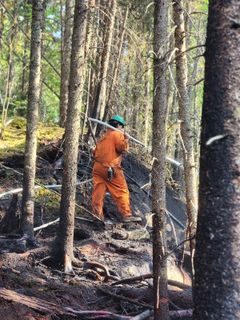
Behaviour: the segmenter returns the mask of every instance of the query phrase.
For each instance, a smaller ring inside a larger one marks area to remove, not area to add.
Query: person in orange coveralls
[[[117,206],[118,210],[122,217],[123,222],[137,222],[141,221],[141,217],[133,216],[130,207],[130,200],[128,187],[121,167],[122,154],[127,151],[129,147],[128,142],[128,135],[123,130],[125,123],[124,119],[120,116],[116,115],[109,120],[109,124],[114,127],[123,131],[124,132],[115,131],[109,128],[97,144],[93,154],[95,160],[93,168],[93,182],[92,205],[93,213],[104,221],[103,208],[104,199],[106,191],[110,193]]]

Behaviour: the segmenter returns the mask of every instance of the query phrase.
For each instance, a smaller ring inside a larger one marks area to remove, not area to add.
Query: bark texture
[[[184,171],[185,184],[186,204],[188,218],[187,237],[192,238],[196,231],[197,201],[196,171],[194,156],[193,134],[191,128],[191,121],[190,106],[187,88],[188,75],[186,49],[186,37],[184,19],[184,13],[183,9],[184,5],[182,0],[175,0],[173,4],[173,17],[175,25],[175,47],[177,48],[176,65],[176,80],[178,92],[179,114],[179,118],[181,122],[180,130],[183,141]],[[190,249],[193,255],[194,245],[193,239],[190,243]]]
[[[240,319],[239,299],[240,285],[240,255],[239,251],[240,241],[240,162],[239,154],[240,148],[240,76],[240,2],[236,0],[226,1],[211,0],[209,4],[209,12],[207,34],[204,96],[201,141],[200,177],[199,208],[199,214],[197,230],[195,266],[196,272],[194,295],[195,310],[194,315],[195,320],[206,319],[227,320]]]
[[[31,44],[30,63],[28,98],[27,119],[25,154],[24,166],[23,187],[22,210],[22,218],[21,225],[22,233],[26,235],[29,238],[33,238],[34,201],[35,193],[34,189],[36,168],[37,137],[37,132],[38,114],[40,97],[41,61],[41,47],[42,33],[43,7],[43,0],[38,1],[33,1],[32,8]]]
[[[116,88],[119,72],[121,58],[122,54],[122,50],[125,36],[125,32],[127,21],[129,10],[127,6],[125,13],[125,14],[122,25],[120,29],[119,35],[118,50],[116,61],[114,65],[114,67],[112,79],[111,84],[109,90],[108,96],[104,113],[103,120],[104,121],[106,121],[107,117],[108,117],[111,110],[112,105],[114,96],[114,92]]]
[[[103,117],[106,105],[107,83],[107,73],[108,73],[110,57],[112,40],[113,37],[115,18],[117,8],[117,4],[116,0],[112,0],[111,3],[110,18],[106,32],[103,51],[102,56],[102,61],[100,75],[101,79],[100,80],[99,86],[98,109],[98,115],[101,120]]]
[[[64,154],[63,179],[62,186],[62,192],[60,210],[60,221],[56,247],[57,249],[58,257],[63,264],[65,272],[72,272],[73,244],[74,226],[75,204],[76,182],[79,137],[80,129],[80,111],[82,99],[84,79],[84,59],[87,18],[88,0],[78,0],[75,4],[74,22],[72,42],[72,48],[70,74],[69,100],[66,127],[65,135]]]
[[[64,27],[63,46],[61,66],[61,76],[60,99],[60,126],[64,127],[66,122],[67,113],[68,99],[69,80],[70,68],[71,53],[72,35],[73,24],[74,6],[74,1],[72,0],[66,0],[65,19]]]
[[[167,269],[166,260],[163,260],[166,246],[165,239],[165,199],[166,195],[165,180],[165,164],[166,142],[166,125],[167,103],[166,62],[167,39],[168,11],[168,0],[155,0],[154,23],[154,85],[153,108],[153,129],[152,150],[154,161],[152,169],[152,200],[153,222],[153,269],[154,291],[154,320],[159,319],[164,320],[169,319],[169,310],[167,284]]]

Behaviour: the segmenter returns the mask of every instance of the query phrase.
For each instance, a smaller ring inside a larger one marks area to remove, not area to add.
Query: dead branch
[[[178,319],[182,318],[186,319],[187,318],[192,319],[193,311],[192,309],[186,309],[188,310],[184,310],[170,311],[169,313],[170,315],[170,319]]]
[[[60,218],[57,218],[57,219],[48,223],[46,223],[40,226],[34,228],[33,230],[36,231],[41,230],[48,227],[49,226],[57,223],[57,221],[58,223]]]
[[[83,206],[78,204],[75,201],[75,206],[80,209],[84,210],[86,212],[96,219],[100,224],[101,222],[101,225],[105,226],[105,222],[103,221],[98,217],[88,210]],[[23,174],[16,170],[6,166],[0,163],[0,167],[2,167],[6,169],[14,172],[19,175],[23,176]],[[43,185],[39,184],[41,183],[34,182],[38,185],[43,188],[45,188],[49,190],[54,193],[60,197],[61,197],[61,194],[54,190],[47,188]]]
[[[102,264],[101,264],[97,262],[85,262],[83,266],[85,268],[98,268],[102,270],[103,270],[104,274],[104,281],[106,282],[111,279],[114,280],[119,280],[119,278],[115,276],[111,275],[111,274],[108,268]]]
[[[62,185],[59,185],[55,184],[53,185],[38,185],[33,188],[37,189],[41,188],[50,189],[61,189]],[[15,188],[17,189],[10,190],[5,192],[1,194],[0,193],[0,198],[4,197],[4,196],[12,194],[21,193],[23,189],[21,188]],[[76,186],[82,185],[92,181],[92,177],[91,179],[88,179],[84,181],[78,182],[77,181]]]
[[[147,310],[143,312],[142,313],[131,318],[133,320],[142,320],[146,319],[152,315],[153,313],[153,311],[151,310]]]
[[[30,308],[40,312],[53,314],[57,314],[75,317],[77,316],[84,320],[96,319],[123,320],[143,320],[148,318],[152,313],[152,306],[149,306],[149,309],[133,317],[129,316],[124,316],[120,315],[107,311],[102,310],[96,311],[88,311],[76,310],[70,307],[64,307],[48,301],[38,298],[32,296],[30,297],[5,288],[0,288],[0,297],[8,301],[9,301],[25,305]],[[170,319],[187,318],[192,318],[192,310],[190,309],[187,310],[170,311]],[[109,294],[114,297],[120,299],[136,304],[143,306],[148,306],[132,299],[128,299],[124,297],[111,293],[99,288],[103,292]]]
[[[126,283],[130,283],[138,281],[143,281],[147,279],[150,279],[154,276],[150,273],[148,274],[147,274],[139,276],[128,278],[122,279],[111,284],[114,285],[123,284]],[[169,279],[168,282],[169,285],[178,287],[179,288],[184,290],[185,289],[189,289],[191,286],[185,284],[174,280]]]
[[[29,297],[23,294],[18,293],[12,290],[9,290],[5,288],[0,288],[0,297],[8,301],[11,301],[25,305],[35,310],[46,313],[46,312],[55,314],[59,314],[74,315],[74,313],[67,310],[63,307],[55,304],[48,301],[44,300],[34,297]]]

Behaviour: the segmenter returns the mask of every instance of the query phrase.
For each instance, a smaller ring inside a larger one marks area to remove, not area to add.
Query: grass
[[[25,142],[26,130],[26,119],[18,117],[14,118],[10,125],[5,129],[4,134],[4,140],[0,140],[0,159],[6,158],[13,155],[17,153],[24,153]],[[46,144],[57,139],[61,138],[64,132],[64,129],[59,127],[55,124],[49,124],[39,123],[38,130],[38,144]]]

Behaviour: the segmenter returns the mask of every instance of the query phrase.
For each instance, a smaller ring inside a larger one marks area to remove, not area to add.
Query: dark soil
[[[77,202],[82,208],[77,208],[75,224],[74,245],[74,254],[82,263],[82,267],[74,269],[75,275],[67,275],[51,264],[51,252],[58,224],[56,224],[36,232],[36,237],[39,247],[26,250],[22,247],[21,238],[16,226],[12,234],[1,234],[0,239],[0,287],[12,290],[16,293],[41,299],[63,307],[70,307],[76,310],[105,310],[124,315],[135,315],[147,310],[152,302],[140,300],[135,296],[136,303],[130,302],[114,295],[119,287],[126,287],[145,288],[151,291],[151,281],[137,282],[133,284],[117,286],[111,285],[118,279],[128,278],[150,273],[152,268],[151,221],[151,201],[149,191],[149,185],[141,188],[149,182],[149,169],[129,154],[123,161],[123,167],[126,173],[130,193],[133,212],[143,218],[143,222],[139,224],[124,225],[120,222],[118,211],[107,193],[104,206],[105,216],[105,226],[99,223],[84,209],[91,210],[90,204],[92,183],[90,182],[77,187]],[[59,319],[73,319],[73,317],[49,312],[43,312],[36,307],[29,307],[22,302],[16,302],[12,299],[2,298],[0,292],[0,319],[8,320]],[[56,146],[49,145],[39,154],[37,166],[37,181],[44,185],[57,184],[61,183],[61,154]],[[185,207],[172,189],[167,188],[167,209],[176,219],[167,218],[167,235],[169,250],[184,238],[183,228],[186,222]],[[35,213],[35,227],[54,220],[59,216],[59,196],[55,193],[38,191],[37,195]],[[17,171],[0,167],[0,173],[1,183],[0,194],[21,187],[22,177],[19,173],[23,172],[23,155],[1,160],[2,164]],[[84,181],[91,178],[91,169],[92,163],[86,148],[79,158],[78,181]],[[190,284],[190,279],[187,273],[178,268],[174,257],[169,257],[169,278],[178,281]],[[11,203],[12,195],[6,195],[0,198],[0,218],[2,222]],[[21,193],[19,194],[17,211],[20,215]],[[136,302],[146,303],[146,307]],[[100,319],[110,319],[105,316]]]

